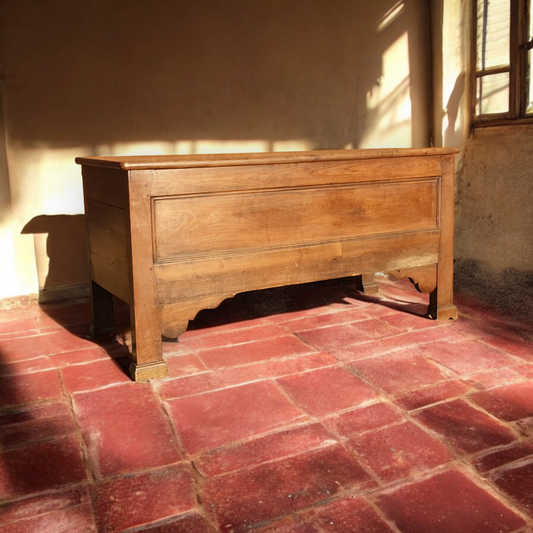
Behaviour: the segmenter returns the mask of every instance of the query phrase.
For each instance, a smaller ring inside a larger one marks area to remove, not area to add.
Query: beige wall
[[[248,0],[157,0],[122,1],[94,0],[0,0],[0,54],[4,141],[0,138],[0,246],[1,252],[0,299],[33,292],[87,283],[80,170],[73,162],[75,156],[90,155],[215,152],[372,147],[404,147],[429,145],[431,130],[429,4],[423,0],[407,0],[395,11],[396,0],[265,0],[259,3]]]

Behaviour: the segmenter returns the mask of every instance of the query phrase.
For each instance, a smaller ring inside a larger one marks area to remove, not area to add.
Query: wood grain
[[[87,226],[89,245],[91,272],[91,279],[111,293],[115,295],[127,303],[130,303],[130,292],[129,259],[127,237],[123,234],[114,231],[98,224],[88,221]]]
[[[301,187],[307,187],[353,183],[378,182],[434,177],[441,175],[440,157],[430,156],[424,158],[408,157],[389,159],[365,159],[324,161],[280,164],[222,167],[165,169],[154,171],[152,190],[153,196],[165,196],[181,194],[211,194],[224,191],[268,190]]]
[[[147,379],[151,374],[150,369],[156,369],[154,377],[162,377],[166,372],[166,366],[163,360],[161,346],[161,331],[155,279],[153,268],[151,226],[152,221],[151,206],[151,191],[152,173],[143,171],[131,171],[129,177],[129,226],[131,234],[129,267],[131,274],[131,299],[130,312],[132,328],[132,336],[133,356],[130,368],[130,376],[136,380]]]
[[[173,301],[200,298],[221,294],[234,294],[251,290],[337,278],[371,272],[396,270],[410,266],[426,265],[438,262],[439,230],[354,239],[346,242],[294,247],[290,249],[269,251],[259,254],[247,254],[224,257],[207,257],[200,261],[154,265],[160,305]]]
[[[156,246],[156,261],[181,260],[189,254],[210,254],[242,252],[252,249],[259,253],[264,250],[316,243],[346,240],[352,237],[437,228],[437,188],[435,179],[421,181],[307,188],[238,194],[234,193],[165,199],[156,199],[154,203]]]
[[[100,225],[123,235],[128,235],[126,220],[126,211],[108,204],[97,201],[89,197],[86,208],[87,220]]]

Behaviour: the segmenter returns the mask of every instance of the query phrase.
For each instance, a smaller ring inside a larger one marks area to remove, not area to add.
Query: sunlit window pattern
[[[488,75],[478,78],[477,82],[476,115],[494,114],[498,114],[507,112],[509,108],[509,73],[503,73]]]
[[[509,66],[510,62],[510,34],[511,12],[510,0],[477,0],[477,71],[483,71],[495,67]]]
[[[511,16],[511,0],[477,0],[476,68],[477,72],[476,89],[476,115],[506,114],[509,110],[510,100],[510,38]]]

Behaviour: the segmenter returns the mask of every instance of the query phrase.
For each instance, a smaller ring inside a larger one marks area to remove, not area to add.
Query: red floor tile
[[[427,480],[403,487],[389,494],[378,497],[377,504],[396,525],[402,533],[510,533],[527,524],[524,520],[460,472],[450,471],[433,477]]]
[[[416,345],[416,342],[411,342],[409,335],[404,334],[377,340],[367,340],[354,346],[335,350],[335,355],[339,360],[347,362],[368,358],[397,351],[408,346]]]
[[[32,532],[39,533],[97,533],[93,512],[90,504],[85,504],[54,511],[24,519],[4,526],[0,526],[0,533],[28,533]]]
[[[90,503],[90,495],[87,487],[76,487],[76,488],[60,492],[53,492],[35,497],[31,497],[5,504],[0,506],[0,526],[12,523],[55,511]],[[27,529],[28,532],[39,531]]]
[[[294,517],[285,518],[278,521],[263,528],[254,529],[254,533],[323,533],[317,529],[319,527],[312,524],[304,524],[298,519]]]
[[[493,348],[477,340],[468,340],[460,343],[439,342],[425,345],[422,349],[426,356],[432,359],[442,365],[449,368],[460,375],[466,375],[478,373],[482,371],[515,365],[516,361],[513,357],[495,348]]]
[[[0,426],[4,426],[32,420],[38,418],[52,417],[64,415],[70,413],[70,408],[66,402],[56,402],[52,403],[37,403],[26,405],[22,405],[11,408],[8,410],[0,411]]]
[[[61,330],[59,331],[42,335],[42,338],[50,355],[68,352],[72,352],[84,349],[95,347],[95,342],[86,338],[82,338],[75,334],[65,330]]]
[[[286,426],[304,422],[308,419],[301,411],[291,404],[272,382],[259,382],[251,384],[185,398],[168,401],[169,409],[182,443],[188,453],[193,454],[280,428]]]
[[[446,446],[409,421],[398,425],[366,433],[361,436],[355,437],[348,441],[348,446],[357,452],[357,456],[362,463],[381,480],[386,482],[409,477],[417,473],[434,468],[451,460],[451,455]]]
[[[148,384],[133,383],[100,390],[75,394],[73,398],[75,413],[82,430],[96,476],[108,476],[171,464],[181,460],[182,456],[168,420],[164,414],[157,398]]]
[[[221,380],[229,385],[243,383],[260,379],[266,379],[275,378],[302,373],[307,371],[336,365],[337,361],[333,356],[323,353],[311,353],[281,360],[277,360],[224,370],[218,373]]]
[[[240,470],[244,468],[258,465],[270,461],[290,457],[311,450],[334,444],[336,440],[323,427],[317,424],[313,424],[272,434],[243,443],[208,452],[202,455],[194,461],[195,467],[205,476],[216,476]]]
[[[36,493],[83,481],[87,478],[83,461],[81,443],[76,437],[68,436],[17,448],[0,453],[0,499],[7,499]]]
[[[343,350],[348,346],[354,346],[363,342],[396,335],[402,333],[402,330],[394,327],[378,319],[370,319],[364,321],[297,332],[298,336],[306,342],[318,350],[324,351],[335,354],[336,351]]]
[[[92,348],[87,348],[70,352],[65,352],[51,355],[49,358],[54,367],[60,368],[72,365],[82,364],[103,359],[109,359],[110,355],[101,347],[96,347]]]
[[[391,325],[400,329],[405,332],[410,332],[414,330],[446,326],[449,324],[443,321],[430,320],[427,316],[418,316],[413,314],[403,313],[396,313],[384,316],[380,319]]]
[[[492,475],[491,479],[496,486],[507,494],[514,501],[519,503],[521,508],[531,517],[533,517],[533,461],[528,464],[517,466],[514,468],[509,468],[498,472]]]
[[[397,395],[394,398],[395,403],[406,410],[413,410],[428,406],[442,401],[460,397],[471,391],[470,387],[461,381],[453,380],[426,387],[418,390]]]
[[[466,341],[470,339],[461,332],[457,327],[458,322],[453,322],[444,327],[416,330],[407,334],[414,340],[415,340],[420,344],[426,344],[430,345],[437,342],[441,341],[452,343],[458,343]]]
[[[348,437],[372,430],[401,421],[402,417],[400,412],[389,404],[381,402],[369,406],[360,408],[332,416],[322,420],[322,425],[332,432],[342,437]]]
[[[241,367],[236,367],[215,372],[207,372],[179,379],[164,381],[156,385],[161,395],[165,398],[178,398],[238,385],[260,380],[280,377],[295,374],[309,370],[335,365],[337,361],[332,355],[321,353],[312,353],[312,354],[254,364]]]
[[[4,449],[12,447],[30,444],[43,440],[66,435],[77,431],[77,426],[70,411],[62,414],[59,408],[58,413],[54,416],[46,416],[7,425],[0,425],[0,443]]]
[[[508,427],[498,422],[483,412],[473,408],[463,400],[459,399],[446,403],[439,404],[416,413],[412,415],[423,424],[443,436],[448,443],[459,453],[472,453],[481,451],[489,448],[508,444],[514,441],[515,437]]]
[[[506,332],[502,331],[500,335],[494,335],[483,337],[482,342],[496,348],[527,361],[533,361],[533,344],[532,340],[519,335],[513,335]]]
[[[38,328],[35,318],[23,318],[16,320],[4,321],[0,321],[0,334],[15,333],[23,333],[27,334],[31,331],[31,334],[35,334]]]
[[[487,411],[501,420],[508,421],[514,421],[526,418],[533,417],[533,382],[527,382],[525,383],[518,383],[474,394],[470,397],[473,401]]]
[[[63,395],[62,389],[59,378],[59,374],[57,370],[49,370],[45,371],[1,377],[3,387],[0,387],[0,409],[17,405],[42,401],[61,399]]]
[[[276,358],[280,358],[313,352],[314,350],[293,336],[283,336],[260,341],[209,350],[210,351],[198,351],[198,355],[207,367],[211,369],[217,369],[259,362]]]
[[[397,393],[430,385],[448,379],[447,375],[439,368],[431,362],[425,359],[415,350],[408,348],[395,353],[355,362],[350,365],[355,371],[359,375],[374,386],[388,393]]]
[[[96,485],[93,490],[93,501],[99,530],[108,533],[113,533],[140,526],[177,515],[196,510],[197,506],[194,483],[191,468],[187,465],[177,465],[154,471],[120,478]]]
[[[207,370],[206,367],[197,355],[187,354],[182,354],[184,355],[170,356],[165,357],[168,369],[168,376],[173,378],[183,376],[196,374]]]
[[[249,342],[286,335],[286,330],[280,326],[275,324],[267,324],[265,325],[232,330],[219,333],[217,332],[211,333],[207,330],[206,334],[199,335],[197,331],[186,331],[179,339],[180,342],[186,349],[203,350],[228,346],[233,346]]]
[[[180,515],[177,519],[166,520],[158,525],[142,529],[142,533],[218,533],[218,530],[208,523],[204,517],[195,513],[189,513],[184,515]]]
[[[525,377],[514,368],[503,368],[471,375],[465,380],[470,385],[479,390],[487,390],[518,382],[525,381]]]
[[[155,388],[163,399],[176,399],[208,392],[216,390],[224,387],[224,383],[221,379],[219,374],[214,372],[205,372],[203,373],[183,377],[178,379],[164,380],[154,384]]]
[[[376,391],[347,370],[340,368],[325,368],[304,373],[293,376],[278,379],[278,382],[292,399],[312,416],[321,416],[360,405],[373,400],[377,397]]]
[[[511,446],[482,456],[472,461],[472,462],[477,469],[482,472],[486,472],[506,465],[512,462],[526,458],[530,458],[533,462],[533,442],[520,442]]]
[[[338,359],[346,362],[356,360],[365,359],[410,347],[415,348],[420,345],[441,341],[458,342],[464,341],[465,337],[455,333],[451,326],[450,327],[415,330],[410,332],[373,340],[372,339],[343,348],[340,347],[335,349],[335,355]]]
[[[515,366],[514,369],[529,380],[533,379],[533,364],[524,364],[522,365]]]
[[[205,484],[204,493],[204,502],[207,508],[211,510],[221,530],[226,531],[232,528],[235,533],[243,532],[262,522],[280,517],[307,507],[327,498],[331,498],[341,490],[353,488],[370,483],[370,479],[350,454],[342,446],[331,446],[320,450],[310,452],[282,461],[278,461],[240,472],[232,475],[208,479]]]
[[[19,374],[23,374],[51,369],[55,367],[49,356],[40,356],[35,358],[7,364],[0,364],[0,376],[3,376]]]
[[[21,361],[28,359],[32,359],[44,355],[48,355],[48,349],[41,335],[28,337],[7,339],[8,340],[0,340],[0,363],[4,364]]]
[[[348,309],[337,312],[322,313],[304,317],[285,322],[285,326],[292,332],[309,330],[323,327],[349,323],[354,325],[355,328],[357,326],[353,323],[363,320],[368,320],[369,316],[364,307],[357,307],[354,309]]]
[[[70,394],[77,392],[86,391],[114,384],[127,383],[131,381],[127,374],[127,370],[129,363],[129,359],[114,359],[108,358],[98,360],[84,364],[68,366],[61,369],[61,374],[65,390]]]
[[[459,302],[461,316],[457,322],[430,321],[414,314],[427,312],[427,296],[415,293],[407,280],[397,284],[380,276],[381,296],[369,297],[332,282],[319,294],[300,290],[301,307],[276,303],[271,311],[249,304],[250,318],[243,306],[211,311],[192,324],[179,343],[163,343],[169,377],[143,384],[131,383],[115,364],[129,363],[128,306],[123,327],[101,347],[88,340],[89,305],[45,305],[48,316],[36,305],[0,313],[0,496],[0,533],[83,533],[88,532],[211,533],[256,531],[263,533],[420,533],[533,532],[519,516],[531,515],[533,466],[532,343],[526,331],[530,324],[511,321],[496,310]],[[466,471],[438,474],[453,466]],[[194,456],[184,459],[180,445]]]
[[[308,523],[315,524],[321,528],[321,531],[335,533],[352,533],[356,532],[367,533],[396,533],[378,514],[374,508],[366,501],[360,498],[352,497],[346,497],[324,505],[315,507],[312,511],[302,514]]]

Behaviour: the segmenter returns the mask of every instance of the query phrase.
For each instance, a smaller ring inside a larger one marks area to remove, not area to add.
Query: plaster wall
[[[0,0],[0,36],[1,88],[5,142],[0,142],[0,247],[3,258],[0,279],[0,299],[55,288],[75,288],[88,282],[82,215],[83,207],[80,168],[73,163],[76,156],[261,151],[370,147],[405,147],[429,145],[430,132],[430,54],[429,5],[423,0],[335,0],[286,1],[208,0],[109,1],[105,0]]]
[[[533,312],[533,125],[482,128],[476,129],[466,144],[463,166],[457,177],[455,254],[457,281],[467,289],[483,289],[487,300],[514,311]]]

